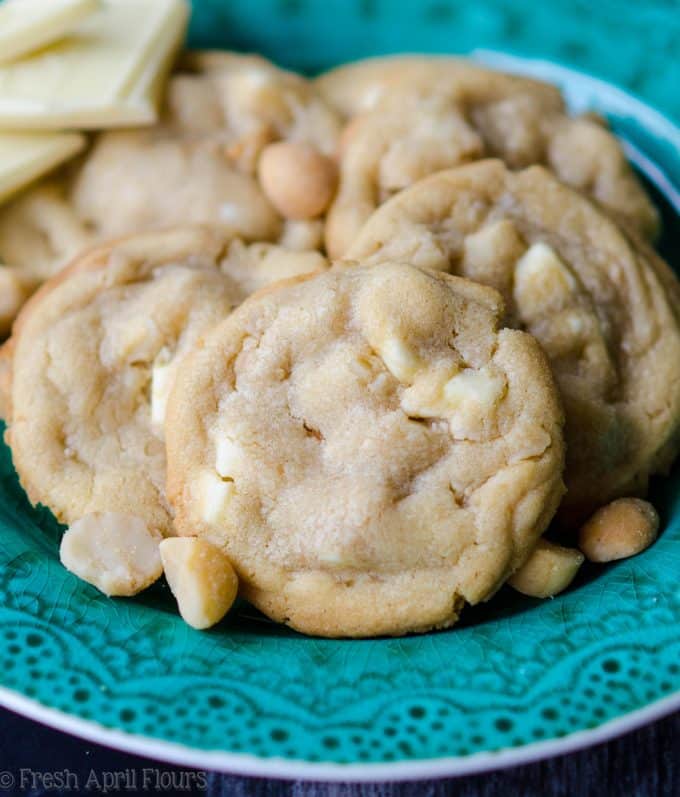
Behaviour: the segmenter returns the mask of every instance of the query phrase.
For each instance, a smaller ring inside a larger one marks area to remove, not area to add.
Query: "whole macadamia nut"
[[[579,547],[591,562],[607,562],[626,558],[642,552],[652,544],[658,535],[659,519],[657,512],[649,502],[635,498],[620,498],[596,511],[580,530],[579,537]]]
[[[264,193],[279,213],[287,219],[303,220],[315,218],[326,211],[334,195],[338,181],[337,168],[333,160],[327,157],[310,145],[298,142],[278,142],[269,145],[263,151],[258,164],[258,177]]]

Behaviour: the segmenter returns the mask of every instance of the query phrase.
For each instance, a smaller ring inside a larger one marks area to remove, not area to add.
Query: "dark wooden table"
[[[118,774],[118,789],[109,788],[109,793],[134,793],[205,794],[223,797],[320,797],[325,794],[334,797],[433,797],[588,797],[676,797],[680,794],[680,713],[608,743],[586,751],[503,771],[448,780],[409,783],[356,785],[273,781],[199,772],[128,755],[70,737],[0,709],[0,794],[54,795],[75,793],[74,783],[83,791],[89,780],[89,790],[96,794],[96,784],[104,785],[107,774],[110,779]],[[55,779],[59,774],[70,789],[59,788]]]

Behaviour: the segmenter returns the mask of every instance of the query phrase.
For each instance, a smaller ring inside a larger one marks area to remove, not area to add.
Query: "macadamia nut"
[[[337,167],[332,159],[324,155],[310,145],[297,142],[277,142],[266,147],[261,155],[258,168],[258,175],[263,191],[274,206],[285,218],[299,220],[312,219],[324,213],[333,198],[337,184]]]
[[[60,549],[61,562],[70,571],[83,580],[93,585],[108,596],[133,596],[149,586],[161,576],[162,568],[158,547],[161,539],[160,533],[151,530],[141,518],[113,512],[88,514],[71,525],[62,538]]]
[[[594,513],[581,529],[579,535],[579,547],[591,562],[607,562],[626,558],[642,552],[652,544],[658,535],[659,519],[657,512],[649,502],[635,498],[621,498],[610,503]]]
[[[584,560],[583,554],[578,550],[564,547],[554,544],[542,539],[538,543],[530,557],[519,570],[515,572],[508,582],[514,589],[530,597],[543,598],[553,597],[567,588],[574,578]]]
[[[208,628],[220,621],[232,606],[238,592],[238,579],[228,559],[220,549],[205,540],[188,537],[175,537],[163,540],[160,547],[160,553],[166,578],[176,599],[180,613],[187,624],[199,630]]]

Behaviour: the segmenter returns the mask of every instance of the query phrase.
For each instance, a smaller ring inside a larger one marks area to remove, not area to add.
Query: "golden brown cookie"
[[[317,79],[317,87],[330,103],[352,119],[342,138],[339,193],[329,213],[325,235],[327,248],[333,258],[343,255],[372,211],[396,192],[437,171],[489,156],[499,157],[513,169],[544,163],[563,181],[589,195],[642,234],[653,238],[658,228],[658,214],[633,173],[617,140],[603,124],[590,117],[568,117],[559,90],[548,84],[495,72],[461,59],[429,57],[400,57],[363,61],[333,70]]]
[[[316,253],[286,253],[267,243],[247,246],[227,233],[208,228],[186,227],[169,232],[138,235],[94,249],[43,286],[23,308],[3,355],[2,388],[9,390],[7,442],[11,446],[14,465],[31,501],[48,506],[60,521],[70,524],[93,513],[113,513],[140,518],[153,532],[170,533],[171,520],[165,496],[165,453],[163,426],[167,397],[179,361],[211,326],[221,321],[250,292],[279,277],[324,267],[324,259]]]
[[[566,414],[567,467],[565,509],[581,515],[619,495],[645,492],[649,475],[668,465],[678,450],[680,411],[680,330],[678,320],[677,281],[663,261],[635,245],[603,212],[539,166],[513,173],[499,161],[483,161],[434,175],[401,192],[374,213],[347,255],[371,263],[400,259],[425,267],[462,275],[498,289],[508,302],[508,323],[531,332],[545,349],[560,387]]]
[[[393,262],[380,268],[338,267],[312,278],[299,278],[253,296],[210,334],[181,365],[169,403],[166,430],[168,453],[168,491],[179,535],[197,535],[220,547],[237,570],[243,595],[271,617],[304,632],[329,636],[397,634],[454,624],[464,604],[485,600],[521,565],[552,516],[562,494],[562,411],[545,357],[531,335],[501,327],[502,301],[497,292],[471,282]]]

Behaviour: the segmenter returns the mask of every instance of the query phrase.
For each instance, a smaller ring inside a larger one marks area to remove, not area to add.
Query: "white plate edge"
[[[452,777],[503,769],[581,750],[630,732],[680,709],[680,691],[589,730],[579,731],[560,738],[492,752],[482,752],[464,757],[446,757],[380,764],[355,764],[315,763],[299,760],[275,758],[262,758],[248,754],[198,750],[184,745],[107,728],[93,721],[82,719],[55,709],[47,708],[38,702],[0,685],[0,705],[23,716],[53,728],[90,741],[130,753],[163,761],[175,765],[252,777],[331,782],[392,782]]]

